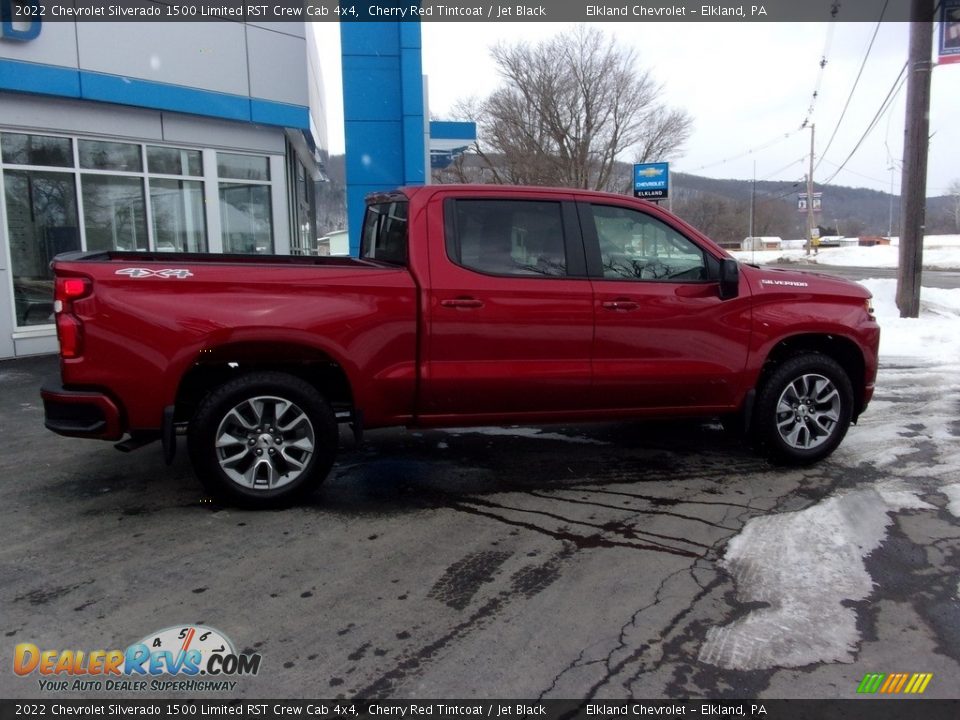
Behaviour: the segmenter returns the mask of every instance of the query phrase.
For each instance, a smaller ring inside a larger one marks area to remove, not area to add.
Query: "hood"
[[[864,299],[871,298],[872,294],[865,287],[854,281],[824,273],[758,266],[741,263],[741,273],[748,278],[754,293],[761,293],[773,291],[824,294]]]

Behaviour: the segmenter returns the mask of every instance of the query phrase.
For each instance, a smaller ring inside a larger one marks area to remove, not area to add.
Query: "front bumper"
[[[44,382],[41,389],[41,396],[43,400],[46,428],[63,436],[109,440],[119,440],[123,435],[120,410],[113,400],[102,393],[94,391],[68,390],[63,387],[59,377],[51,377]]]

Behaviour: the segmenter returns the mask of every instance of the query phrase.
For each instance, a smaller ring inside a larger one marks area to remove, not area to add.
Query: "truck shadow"
[[[532,493],[577,488],[599,488],[612,485],[651,485],[694,481],[717,486],[727,478],[771,471],[771,464],[715,425],[698,421],[662,421],[655,423],[609,423],[571,426],[501,427],[414,431],[392,430],[370,432],[360,447],[344,435],[342,452],[326,483],[303,503],[306,507],[325,511],[391,513],[413,508],[445,506],[462,498],[515,492]]]

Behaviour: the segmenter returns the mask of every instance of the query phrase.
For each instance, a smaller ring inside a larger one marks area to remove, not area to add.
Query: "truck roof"
[[[621,201],[627,199],[647,205],[655,205],[649,201],[622,194],[587,189],[556,187],[488,184],[437,184],[418,186],[403,186],[393,190],[372,193],[366,196],[367,203],[395,201],[402,195],[410,199],[419,195],[429,196],[438,193],[452,192],[478,194],[524,194],[573,196],[583,198],[603,198]]]

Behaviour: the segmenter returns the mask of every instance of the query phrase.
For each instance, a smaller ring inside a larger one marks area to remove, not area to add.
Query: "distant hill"
[[[671,204],[674,212],[717,241],[730,246],[737,245],[750,233],[751,180],[709,178],[675,171],[671,176]],[[815,192],[822,192],[822,208],[818,218],[823,235],[887,235],[892,214],[892,229],[894,236],[899,234],[900,197],[886,192],[845,186],[815,184]],[[804,181],[757,181],[753,230],[755,236],[779,236],[785,239],[804,237],[807,216],[797,210],[798,193],[807,192]],[[330,182],[317,184],[318,230],[323,232],[343,228],[346,220],[344,156],[327,157],[325,164]],[[449,169],[434,173],[434,182],[490,182],[492,176],[479,156],[467,153]],[[960,233],[954,209],[957,199],[949,196],[928,198],[926,226],[929,234]],[[615,175],[626,193],[631,186],[632,164],[619,163]],[[498,156],[487,156],[496,164]]]
[[[821,226],[849,236],[864,234],[887,235],[891,222],[891,209],[893,234],[899,234],[900,197],[886,192],[838,185],[823,186],[815,183],[813,192],[822,192],[822,208],[818,218]],[[744,180],[708,178],[684,173],[672,173],[671,178],[676,198],[699,197],[722,198],[749,212],[752,181]],[[767,234],[801,237],[805,226],[805,214],[797,211],[798,193],[806,193],[805,182],[757,181],[756,186],[756,201],[787,205],[794,217],[790,221],[782,211],[776,228],[778,232],[755,232],[756,235]],[[952,210],[955,199],[949,196],[928,197],[927,216],[927,231],[931,233],[958,232]]]

